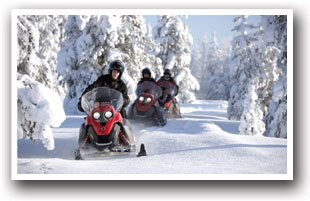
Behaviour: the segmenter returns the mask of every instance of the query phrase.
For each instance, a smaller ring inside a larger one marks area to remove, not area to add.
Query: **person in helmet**
[[[176,83],[172,76],[171,75],[171,70],[169,69],[165,69],[164,71],[164,75],[162,76],[161,77],[156,83],[160,86],[160,82],[167,81],[171,82],[172,84],[176,86],[177,90],[175,95],[173,96],[177,96],[179,87]],[[170,96],[172,95],[165,96],[164,94],[161,98],[161,105],[164,105],[165,103],[170,101],[172,97]],[[163,88],[163,91],[167,90]]]
[[[151,76],[151,70],[147,67],[145,67],[142,71],[142,77],[140,81],[137,83],[139,84],[143,83],[145,81],[150,81],[155,83],[155,81]]]
[[[86,88],[79,99],[78,108],[81,112],[85,112],[84,111],[81,105],[81,97],[86,93],[97,87],[103,87],[103,86],[111,88],[121,92],[123,96],[123,100],[124,102],[122,108],[120,112],[122,116],[122,117],[127,118],[126,112],[124,108],[128,105],[130,101],[127,90],[127,86],[125,84],[121,79],[123,73],[125,68],[125,66],[123,62],[119,60],[114,60],[116,61],[112,61],[109,65],[109,74],[104,75],[100,76],[97,80]]]
[[[159,83],[161,81],[168,81],[177,86],[178,89],[178,87],[176,83],[171,75],[171,70],[169,69],[165,69],[164,72],[163,76],[161,76],[161,78],[156,82]]]
[[[146,81],[149,81],[154,83],[154,85],[158,85],[157,84],[154,78],[150,77],[152,76],[151,71],[148,67],[145,67],[142,71],[142,77],[140,81],[139,81],[137,85],[141,84]],[[167,122],[167,121],[164,115],[164,111],[163,108],[158,105],[153,105],[155,106],[155,110],[158,121],[160,126],[165,126]]]

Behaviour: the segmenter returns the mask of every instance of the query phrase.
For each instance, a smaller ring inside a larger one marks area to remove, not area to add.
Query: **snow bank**
[[[54,149],[54,142],[52,130],[49,126],[59,127],[66,118],[62,105],[62,102],[60,98],[57,93],[37,82],[31,78],[27,75],[18,74],[17,78],[18,98],[17,106],[18,110],[18,123],[17,134],[19,139],[21,138],[30,137],[30,139],[34,141],[41,140],[46,148],[46,149],[50,150]]]

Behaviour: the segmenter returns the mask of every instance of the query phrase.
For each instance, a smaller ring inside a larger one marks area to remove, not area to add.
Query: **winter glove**
[[[169,102],[172,98],[170,94],[169,94],[166,99],[165,102]]]

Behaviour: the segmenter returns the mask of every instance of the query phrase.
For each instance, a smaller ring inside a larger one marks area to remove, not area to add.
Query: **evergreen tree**
[[[56,66],[57,62],[57,54],[61,46],[63,38],[63,33],[65,21],[65,16],[49,16],[31,15],[26,16],[18,16],[18,25],[17,23],[18,31],[18,56],[17,71],[22,74],[26,74],[37,81],[52,89],[60,94],[64,93],[62,89],[59,85]]]
[[[222,51],[218,48],[215,31],[214,31],[213,36],[213,37],[209,44],[209,47],[207,57],[207,61],[205,77],[203,84],[205,89],[204,91],[206,98],[206,99],[213,100],[227,100],[229,94],[228,90],[229,88],[228,84],[229,78],[229,74],[225,73],[224,72],[224,62],[225,58]]]
[[[218,48],[217,43],[216,34],[217,33],[213,32],[213,36],[211,42],[210,40],[209,47],[207,57],[208,62],[207,69],[208,74],[209,74],[212,76],[223,72],[223,67],[221,64],[221,63],[220,59],[222,55],[222,51]]]
[[[256,28],[254,26],[247,23],[247,16],[237,16],[234,20],[236,24],[232,31],[236,31],[238,33],[232,41],[231,73],[232,77],[232,87],[230,92],[230,96],[228,106],[228,118],[231,119],[240,120],[242,114],[244,109],[244,104],[245,98],[249,92],[249,85],[253,84],[257,84],[259,82],[254,82],[254,78],[259,76],[259,71],[260,67],[252,48],[253,43],[257,39],[250,37],[252,36],[248,34],[252,28]]]
[[[152,72],[153,72],[152,75],[153,76],[155,80],[157,80],[161,77],[163,73],[163,69],[162,60],[157,56],[160,50],[160,49],[159,45],[155,43],[155,38],[154,40],[152,29],[150,23],[147,30],[145,45],[145,51],[149,56],[149,66]]]
[[[116,53],[121,53],[114,47],[118,40],[118,34],[117,30],[121,22],[121,18],[118,16],[92,16],[88,17],[78,16],[69,16],[69,19],[66,28],[67,37],[66,44],[59,53],[58,69],[68,89],[68,91],[64,103],[65,111],[68,113],[77,113],[77,108],[76,106],[82,93],[88,85],[92,84],[104,72],[105,68],[112,59],[111,56],[115,57]]]
[[[229,100],[231,87],[231,82],[230,67],[231,49],[231,43],[227,41],[224,40],[220,45],[222,52],[222,59],[221,59],[223,67],[223,73],[221,79],[221,87],[222,85],[220,92],[221,90],[221,100]]]
[[[33,67],[32,63],[36,62],[38,59],[36,53],[36,49],[38,49],[39,45],[39,34],[37,29],[35,26],[28,18],[31,18],[28,16],[18,16],[17,25],[17,42],[18,47],[17,66],[17,71],[22,74],[27,74],[31,76],[32,76],[33,72],[32,72]]]
[[[244,19],[242,23],[237,25],[233,30],[241,30],[239,35],[233,41],[234,46],[233,51],[233,63],[235,67],[233,77],[235,81],[231,91],[231,97],[229,101],[228,113],[230,118],[237,119],[242,111],[240,128],[241,133],[252,134],[260,134],[266,130],[263,135],[275,137],[286,137],[287,111],[286,65],[286,16],[262,16],[261,29],[253,34],[247,34],[251,31],[245,29],[249,26]],[[262,122],[267,126],[263,129],[261,128]],[[245,46],[239,44],[245,44],[247,48],[239,48]],[[257,43],[252,43],[256,40],[261,41]],[[259,98],[254,98],[257,94]],[[240,40],[244,38],[244,41]]]
[[[241,117],[239,129],[241,134],[248,135],[261,135],[264,133],[265,129],[265,125],[263,121],[262,122],[263,117],[263,113],[257,103],[258,97],[255,88],[256,83],[253,83],[248,85],[247,93],[244,100],[244,109],[242,114]]]
[[[17,16],[17,43],[18,47],[17,68],[17,90],[18,94],[17,107],[18,118],[17,123],[17,132],[18,138],[28,138],[35,142],[40,139],[48,150],[54,149],[54,142],[51,126],[58,127],[65,120],[65,116],[59,95],[63,93],[62,89],[59,85],[56,68],[57,58],[57,54],[63,42],[63,28],[66,20],[65,16],[51,16],[30,15],[26,16]]]
[[[202,40],[197,47],[193,50],[192,54],[191,67],[190,67],[193,74],[198,81],[200,85],[200,91],[196,92],[196,96],[200,99],[224,100],[228,100],[229,96],[230,86],[229,63],[230,54],[230,48],[227,44],[223,45],[224,49],[220,48],[217,44],[216,36],[214,31],[212,40],[209,43],[206,39],[206,33],[203,37]]]
[[[123,60],[126,64],[126,67],[128,75],[133,78],[136,83],[141,77],[141,73],[142,69],[146,67],[150,67],[155,74],[155,77],[162,72],[162,66],[160,58],[156,57],[157,52],[158,53],[159,49],[152,38],[150,30],[148,34],[146,27],[145,20],[142,16],[138,15],[121,15],[122,21],[122,25],[118,32],[120,42],[117,46],[118,49],[122,51],[124,56]]]
[[[274,137],[278,137],[287,138],[287,17],[283,15],[281,16],[262,16],[262,22],[264,30],[264,39],[265,43],[266,51],[274,50],[276,53],[275,59],[273,60],[273,66],[277,66],[281,71],[278,79],[274,85],[272,89],[272,100],[269,106],[268,111],[264,119],[267,126],[266,131],[264,135]],[[273,76],[279,76],[277,74]]]
[[[17,101],[17,133],[18,139],[23,139],[28,138],[35,143],[40,139],[48,151],[54,149],[54,141],[53,134],[51,126],[55,127],[59,127],[66,117],[62,106],[62,102],[60,98],[56,92],[31,78],[25,74],[24,75],[17,73],[17,94],[18,92]]]
[[[190,67],[193,75],[199,82],[204,79],[206,71],[208,46],[207,35],[208,34],[204,34],[201,41],[200,42],[193,50],[191,54],[191,62]]]
[[[65,26],[65,41],[63,46],[58,54],[58,59],[57,68],[59,75],[61,86],[66,90],[67,96],[65,102],[66,102],[68,97],[75,97],[75,90],[71,88],[75,86],[75,82],[74,78],[79,65],[79,61],[78,58],[79,54],[78,49],[76,45],[76,40],[83,34],[83,30],[87,21],[88,21],[87,16],[69,15]]]
[[[206,99],[206,92],[205,94],[206,88],[205,80],[206,73],[207,57],[208,43],[207,38],[207,34],[205,33],[202,38],[202,39],[196,47],[192,50],[191,55],[191,61],[190,68],[193,76],[196,78],[200,85],[200,90],[195,93],[197,98],[202,99]]]
[[[261,61],[261,65],[263,66],[264,73],[264,77],[265,78],[260,81],[260,86],[258,90],[259,98],[259,104],[265,116],[268,111],[268,108],[272,99],[272,89],[274,85],[279,78],[281,71],[278,66],[277,62],[280,54],[280,49],[274,46],[269,46],[267,47],[262,49]]]

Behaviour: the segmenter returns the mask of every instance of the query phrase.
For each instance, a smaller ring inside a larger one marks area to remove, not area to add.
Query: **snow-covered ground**
[[[193,104],[181,104],[181,111],[184,118],[180,119],[169,119],[167,125],[163,127],[152,127],[146,128],[140,124],[132,124],[133,129],[136,136],[136,143],[138,148],[141,143],[146,145],[147,157],[139,157],[119,156],[114,158],[110,157],[102,159],[75,161],[73,152],[77,145],[78,132],[80,125],[83,121],[83,116],[68,116],[60,128],[53,128],[55,143],[55,149],[51,151],[47,151],[41,142],[34,144],[29,140],[18,140],[17,175],[28,174],[101,174],[107,175],[114,174],[230,174],[287,174],[287,140],[283,139],[258,136],[252,136],[238,135],[239,122],[227,120],[226,115],[227,101],[197,101]]]

